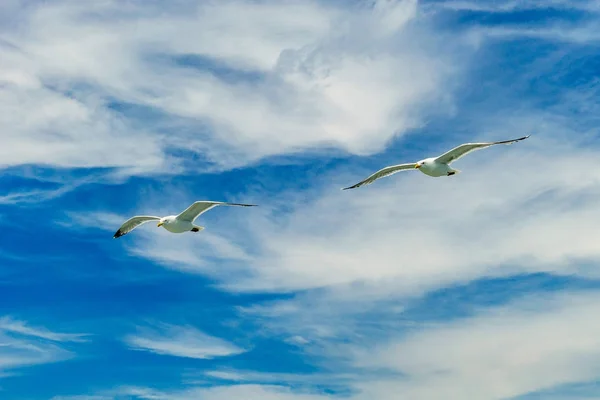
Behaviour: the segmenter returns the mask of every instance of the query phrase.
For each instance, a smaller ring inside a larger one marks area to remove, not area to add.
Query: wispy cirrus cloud
[[[87,341],[86,334],[75,334],[59,333],[53,332],[45,328],[35,328],[30,326],[23,321],[17,320],[7,316],[5,316],[0,318],[0,331],[4,331],[5,333],[9,333],[35,337],[56,342],[83,342]]]
[[[195,328],[190,326],[179,326],[167,324],[159,324],[155,327],[138,327],[138,333],[127,335],[123,340],[131,349],[149,352],[164,355],[201,359],[209,359],[219,357],[224,357],[239,354],[247,351],[225,340],[206,334]]]
[[[192,400],[199,399],[214,400],[235,399],[242,398],[245,400],[324,400],[328,398],[326,395],[312,394],[308,393],[299,393],[294,391],[288,387],[277,385],[252,385],[219,386],[206,388],[198,387],[194,387],[183,389],[166,391],[143,387],[126,386],[113,390],[97,396],[100,400],[118,400],[123,398],[139,400]],[[56,397],[51,400],[79,400],[78,396],[72,397],[67,396],[65,397]],[[90,397],[95,400],[95,396]]]
[[[141,399],[193,399],[264,398],[277,400],[298,399],[333,399],[337,396],[322,390],[323,380],[329,373],[332,380],[339,378],[334,371],[350,371],[345,398],[356,400],[376,398],[384,400],[397,398],[399,392],[414,399],[461,398],[487,399],[506,398],[527,398],[528,394],[543,393],[552,398],[554,392],[564,392],[567,385],[596,381],[600,375],[600,358],[598,339],[600,326],[594,317],[598,312],[598,291],[567,291],[562,293],[540,295],[532,294],[516,299],[505,305],[478,309],[470,316],[443,322],[424,324],[415,323],[411,328],[393,332],[387,339],[364,337],[340,343],[335,339],[321,344],[321,355],[332,372],[323,372],[315,376],[255,373],[247,371],[228,373],[224,371],[208,374],[212,377],[237,382],[230,385],[203,387],[189,385],[184,389],[168,391],[142,387],[122,387],[114,391],[111,398],[117,399],[126,394]]]
[[[50,399],[52,400],[115,400],[117,399],[113,396],[109,395],[76,395],[72,396],[55,396]]]
[[[72,359],[75,355],[69,348],[65,347],[68,342],[86,342],[85,335],[81,334],[71,334],[54,332],[42,327],[34,327],[23,321],[15,319],[9,316],[0,317],[0,343],[0,374],[11,374],[15,370],[35,365],[52,363]]]
[[[517,40],[525,38],[541,40],[546,40],[557,43],[575,43],[584,45],[597,44],[600,38],[595,29],[599,19],[600,3],[594,0],[569,1],[559,0],[544,1],[440,1],[428,2],[423,5],[423,9],[433,14],[445,13],[450,11],[468,17],[464,23],[473,38],[484,39],[502,39]],[[522,18],[525,12],[529,14],[529,18]]]
[[[600,4],[595,0],[578,0],[574,1],[562,0],[513,0],[505,1],[483,0],[479,1],[459,0],[440,1],[434,0],[425,2],[424,7],[433,9],[442,10],[446,9],[460,11],[470,11],[491,13],[498,12],[500,13],[505,12],[542,9],[558,9],[569,10],[596,11],[600,10]]]

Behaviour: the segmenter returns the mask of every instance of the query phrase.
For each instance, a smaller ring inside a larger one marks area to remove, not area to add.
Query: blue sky
[[[598,232],[600,184],[599,95],[600,2],[592,0],[492,0],[250,1],[31,1],[9,0],[0,3],[0,229],[0,398],[24,400],[203,399],[211,400],[442,399],[590,399],[600,397],[600,286]],[[499,146],[471,154],[453,165],[464,172],[451,178],[432,179],[416,172],[399,174],[353,191],[339,191],[384,166],[433,156],[466,141],[509,139],[529,134],[532,138],[509,147]],[[116,241],[111,236],[125,219],[136,214],[172,215],[201,199],[260,204],[255,208],[217,208],[201,216],[202,233],[174,235],[149,224]]]

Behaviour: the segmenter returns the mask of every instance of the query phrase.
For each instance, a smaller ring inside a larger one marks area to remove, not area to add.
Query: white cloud
[[[24,322],[5,316],[0,319],[0,371],[1,374],[12,373],[13,370],[34,365],[52,363],[67,360],[74,357],[72,351],[64,347],[64,343],[69,342],[82,342],[85,335],[77,334],[56,333],[42,327],[33,327]],[[58,344],[63,342],[63,346]]]
[[[85,342],[86,340],[84,334],[76,334],[56,333],[44,328],[35,328],[28,325],[25,322],[6,316],[0,318],[0,330],[9,333],[37,337],[39,338],[57,342]]]
[[[550,295],[536,295],[520,299],[504,306],[481,310],[470,317],[401,332],[385,342],[371,336],[349,341],[340,346],[333,339],[321,348],[323,358],[334,356],[339,352],[345,353],[347,357],[342,364],[336,364],[335,369],[361,371],[346,382],[353,393],[349,398],[353,400],[378,399],[396,399],[398,392],[414,400],[452,398],[489,399],[510,398],[571,383],[594,381],[600,377],[600,326],[594,316],[598,314],[600,301],[598,292],[569,292]],[[214,398],[252,398],[260,394],[274,399],[335,398],[326,394],[309,394],[278,389],[274,385],[240,385],[203,389],[199,388],[166,394],[148,391],[159,398]],[[287,384],[318,384],[324,376],[287,376],[278,373],[272,376],[242,372],[230,374],[216,372],[214,377],[240,381],[275,381]],[[394,378],[374,371],[395,373]]]
[[[378,1],[356,5],[311,2],[247,2],[232,0],[217,2],[180,1],[169,8],[141,2],[104,1],[91,7],[69,0],[51,3],[5,4],[19,24],[6,23],[0,27],[0,53],[4,61],[0,74],[0,129],[4,145],[0,155],[4,167],[29,163],[68,167],[121,167],[133,174],[157,171],[174,172],[187,163],[173,154],[172,150],[194,151],[220,168],[242,165],[269,156],[319,148],[337,148],[361,155],[380,151],[390,139],[422,124],[426,115],[444,110],[454,80],[468,51],[455,35],[450,43],[433,35],[426,21],[419,20],[416,0]],[[174,63],[173,58],[181,56],[205,57],[237,73],[255,73],[262,77],[253,81],[232,82],[211,73]],[[157,110],[164,115],[148,123],[108,107],[111,99]]]
[[[52,400],[115,400],[115,396],[101,395],[76,395],[74,396],[55,396],[50,399]]]
[[[247,371],[217,371],[208,373],[210,377],[239,382],[228,386],[194,387],[166,392],[147,388],[124,387],[116,391],[121,395],[127,395],[142,399],[229,399],[233,398],[286,400],[332,399],[337,397],[315,389],[328,382],[335,385],[342,376],[350,400],[397,399],[399,393],[408,398],[418,400],[466,398],[480,400],[512,398],[543,390],[549,393],[563,385],[594,381],[600,378],[600,325],[595,317],[600,311],[600,294],[596,291],[586,291],[527,296],[503,306],[482,309],[469,317],[392,333],[392,338],[383,341],[372,337],[344,341],[342,345],[331,339],[321,350],[323,358],[328,358],[338,352],[345,352],[347,358],[333,365],[332,373],[323,372],[315,376],[278,373],[272,374]],[[351,370],[353,374],[339,375],[336,371]],[[252,385],[244,382],[260,382]]]
[[[121,396],[130,396],[135,399],[160,400],[194,400],[198,399],[209,400],[239,399],[250,400],[324,400],[330,398],[330,396],[306,393],[298,393],[287,387],[274,385],[235,385],[233,386],[221,386],[206,388],[192,388],[180,390],[166,391],[161,391],[148,388],[136,387],[125,387],[115,391],[113,399],[117,399]]]
[[[579,23],[575,25],[562,23],[558,23],[552,26],[536,27],[527,26],[507,27],[502,26],[496,27],[491,27],[481,26],[473,29],[472,33],[494,38],[506,38],[510,39],[528,37],[538,39],[562,42],[582,44],[597,44],[600,40],[600,36],[595,29],[597,21],[590,23]]]
[[[332,377],[317,374],[308,375],[279,373],[269,373],[250,371],[242,371],[226,369],[222,369],[205,372],[203,375],[211,378],[215,378],[224,381],[245,382],[258,382],[262,384],[267,383],[276,384],[282,382],[290,383],[288,382],[302,383],[308,381],[314,382],[314,378],[320,378],[324,382]]]
[[[160,324],[154,328],[146,327],[140,327],[138,333],[126,336],[123,340],[131,349],[151,352],[162,355],[167,355],[200,359],[208,359],[229,356],[242,353],[246,351],[227,341],[206,334],[190,326],[180,326],[165,324]]]
[[[423,9],[426,14],[432,14],[442,13],[448,10],[474,12],[491,14],[498,13],[516,13],[526,11],[539,11],[551,9],[558,11],[577,11],[581,14],[577,17],[565,12],[562,18],[552,14],[545,15],[540,13],[537,18],[520,19],[516,18],[509,23],[488,23],[484,20],[475,19],[469,22],[469,30],[471,37],[476,43],[485,38],[500,39],[514,39],[531,38],[562,43],[572,43],[584,45],[597,45],[600,37],[596,29],[600,10],[600,2],[593,0],[567,1],[563,0],[537,0],[493,1],[460,1],[450,0],[423,4]]]
[[[497,12],[508,12],[524,10],[545,9],[572,9],[586,11],[596,11],[600,10],[600,3],[596,0],[511,0],[505,1],[483,0],[474,1],[462,0],[449,0],[445,1],[437,1],[430,4],[425,8],[438,9],[448,9],[460,11]]]
[[[77,182],[66,184],[53,189],[13,190],[4,195],[0,196],[0,205],[5,205],[28,204],[41,202],[57,198],[68,192],[77,188],[84,183]]]
[[[410,333],[404,337],[381,345],[376,349],[359,356],[360,364],[380,368],[389,368],[403,374],[404,378],[378,386],[365,383],[365,394],[379,398],[378,393],[390,395],[391,389],[412,399],[456,398],[489,399],[508,398],[564,384],[592,381],[600,378],[600,325],[595,317],[599,311],[600,298],[597,292],[567,293],[522,299],[506,306],[482,311],[468,320],[459,320]]]
[[[53,88],[49,77],[42,76],[32,55],[24,49],[15,50],[0,43],[0,52],[6,61],[0,70],[0,102],[2,109],[0,116],[1,135],[4,145],[0,151],[1,166],[12,166],[26,164],[41,164],[62,167],[133,167],[144,169],[157,166],[164,162],[159,146],[160,138],[128,129],[127,124],[105,108],[104,101],[97,96],[89,95],[67,95],[58,88]]]
[[[108,212],[91,212],[87,213],[67,212],[64,220],[57,222],[61,225],[73,229],[83,229],[88,230],[91,228],[98,228],[116,231],[120,225],[130,217],[121,216]]]

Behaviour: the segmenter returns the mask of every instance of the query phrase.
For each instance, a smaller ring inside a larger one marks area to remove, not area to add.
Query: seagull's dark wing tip
[[[514,143],[520,141],[524,140],[530,137],[532,135],[529,135],[518,138],[509,140],[495,142],[492,144],[505,144],[509,145]]]
[[[120,237],[124,235],[126,233],[124,233],[120,230],[119,230],[114,234],[113,238],[115,239]]]

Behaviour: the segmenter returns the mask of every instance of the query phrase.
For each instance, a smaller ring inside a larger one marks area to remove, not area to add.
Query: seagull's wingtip
[[[259,205],[255,204],[239,203],[224,202],[222,203],[217,203],[217,205],[226,205],[233,206],[250,207],[255,207]]]

